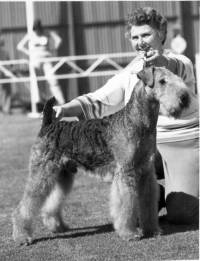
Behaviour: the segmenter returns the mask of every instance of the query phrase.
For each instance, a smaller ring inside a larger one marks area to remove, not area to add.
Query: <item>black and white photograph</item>
[[[199,113],[200,75],[200,1],[73,1],[39,0],[6,1],[0,0],[0,261],[126,261],[199,260]]]

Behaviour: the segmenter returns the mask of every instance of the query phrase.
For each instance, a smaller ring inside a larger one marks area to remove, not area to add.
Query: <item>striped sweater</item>
[[[170,70],[182,78],[188,87],[193,93],[192,102],[190,107],[184,115],[180,119],[176,119],[160,116],[159,115],[157,131],[157,142],[161,143],[177,141],[181,140],[197,138],[199,134],[198,133],[198,98],[195,94],[195,81],[192,62],[188,58],[183,55],[178,55],[166,50],[164,54],[168,61],[166,68]],[[113,77],[102,87],[96,91],[76,98],[79,102],[86,119],[96,118],[100,118],[118,111],[124,107],[130,98],[132,91],[138,80],[136,73],[136,69],[137,65],[134,60],[126,67],[126,68]]]

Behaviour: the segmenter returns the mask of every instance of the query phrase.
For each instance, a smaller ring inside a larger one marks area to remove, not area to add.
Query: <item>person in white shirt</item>
[[[95,92],[80,96],[67,103],[60,106],[53,106],[57,117],[77,117],[81,120],[82,119],[100,118],[118,111],[124,107],[128,101],[134,87],[139,80],[137,77],[136,72],[142,69],[141,62],[145,59],[146,66],[160,66],[165,67],[182,78],[191,91],[191,105],[181,118],[177,119],[159,116],[157,128],[157,146],[162,158],[165,182],[165,194],[162,186],[160,186],[160,196],[159,209],[166,207],[168,221],[175,223],[199,223],[199,203],[198,199],[199,191],[198,178],[199,180],[198,157],[198,139],[199,135],[198,118],[198,99],[195,93],[195,81],[192,62],[186,56],[174,54],[173,52],[165,50],[163,46],[165,42],[167,33],[167,21],[165,17],[160,14],[154,9],[149,7],[144,8],[140,8],[130,15],[128,19],[127,34],[134,50],[139,54],[126,68],[113,77],[102,87]],[[148,50],[144,51],[144,46],[151,46]],[[163,176],[158,174],[160,178]]]
[[[40,74],[44,72],[44,74],[46,77],[52,94],[56,99],[59,104],[63,104],[65,101],[63,95],[63,94],[54,73],[52,72],[53,66],[51,62],[43,62],[40,60],[47,57],[51,57],[54,52],[58,49],[62,41],[59,35],[53,31],[48,31],[44,30],[44,29],[40,20],[41,19],[35,19],[33,27],[33,31],[30,39],[28,34],[25,35],[22,40],[18,43],[17,48],[19,50],[28,55],[29,55],[29,49],[27,48],[27,44],[30,40],[30,50],[33,58],[33,65],[35,69],[36,74]]]
[[[1,109],[3,114],[7,114],[7,115],[11,114],[11,109],[12,91],[11,84],[9,83],[3,83],[5,84],[1,84],[0,88],[1,98]],[[10,60],[10,57],[8,52],[5,48],[5,43],[1,30],[0,32],[0,59],[1,61],[5,61]],[[0,79],[4,79],[9,77],[2,71],[0,71]],[[11,66],[7,66],[7,69],[10,70],[11,68]]]

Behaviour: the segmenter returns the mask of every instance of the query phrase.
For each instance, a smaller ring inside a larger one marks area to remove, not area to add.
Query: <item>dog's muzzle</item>
[[[190,97],[188,92],[184,92],[180,94],[180,99],[179,97],[180,103],[180,107],[183,109],[189,107],[190,101]]]

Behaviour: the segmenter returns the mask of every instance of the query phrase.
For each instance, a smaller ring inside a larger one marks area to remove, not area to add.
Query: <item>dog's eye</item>
[[[162,86],[163,85],[166,84],[166,80],[163,78],[164,79],[160,79],[159,82]]]

